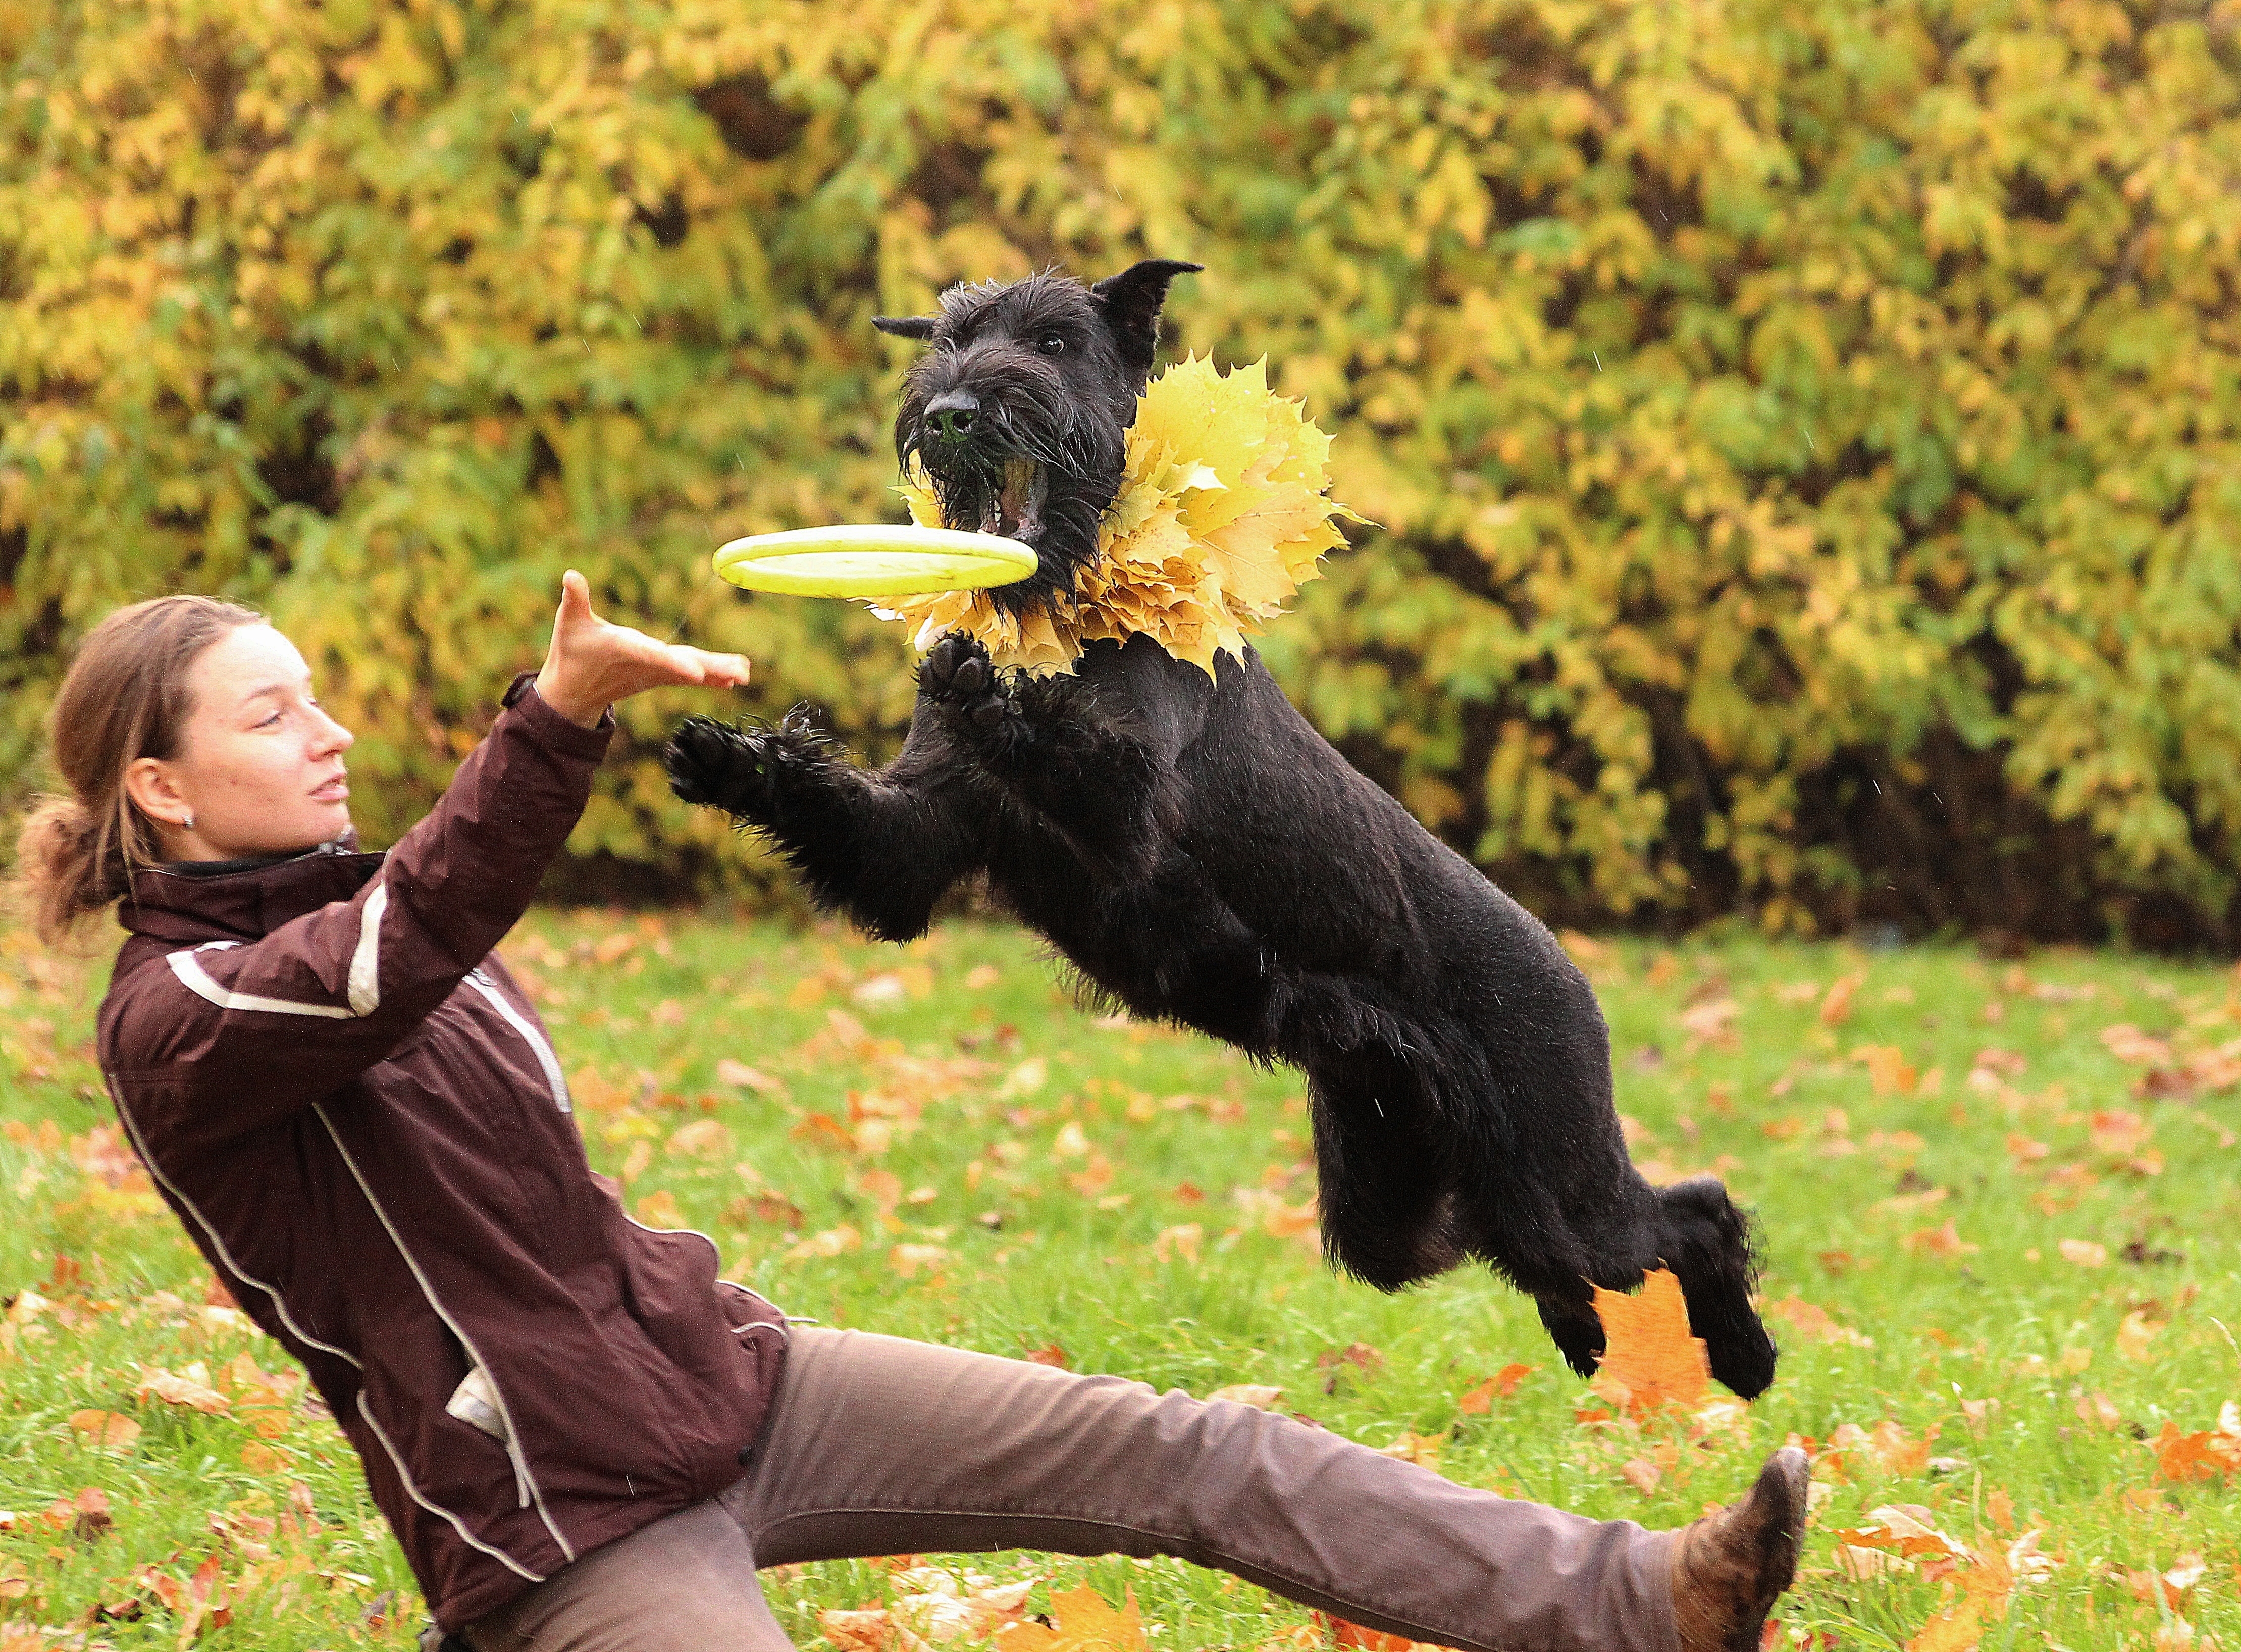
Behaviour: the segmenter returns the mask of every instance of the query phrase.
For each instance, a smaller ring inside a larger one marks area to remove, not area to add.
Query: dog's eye
[[[1036,347],[1040,353],[1053,357],[1062,355],[1066,348],[1066,341],[1060,335],[1048,334],[1038,340]]]

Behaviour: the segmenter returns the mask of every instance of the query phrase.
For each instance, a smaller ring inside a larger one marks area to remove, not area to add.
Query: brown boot
[[[1769,1456],[1749,1495],[1683,1528],[1674,1547],[1670,1575],[1676,1629],[1682,1652],[1758,1652],[1765,1617],[1794,1576],[1806,1522],[1810,1469],[1804,1452],[1788,1446]]]

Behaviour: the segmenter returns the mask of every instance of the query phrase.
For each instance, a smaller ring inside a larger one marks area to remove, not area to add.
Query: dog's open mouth
[[[978,518],[953,525],[1030,545],[1040,537],[1043,526],[1040,513],[1046,493],[1046,467],[1028,458],[1013,458],[1006,461],[1000,475],[989,475],[976,480]]]

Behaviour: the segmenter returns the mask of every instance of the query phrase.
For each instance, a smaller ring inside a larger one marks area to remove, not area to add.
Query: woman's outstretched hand
[[[566,719],[587,728],[596,726],[608,706],[648,688],[679,686],[744,686],[749,679],[749,664],[742,655],[712,653],[688,646],[661,643],[639,631],[600,619],[592,613],[587,582],[572,568],[564,575],[562,597],[546,658],[534,684],[539,697]]]

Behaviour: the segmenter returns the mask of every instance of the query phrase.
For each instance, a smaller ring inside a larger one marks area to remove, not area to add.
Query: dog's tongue
[[[1014,458],[1006,462],[1001,488],[992,490],[984,506],[980,531],[987,533],[1025,540],[1039,528],[1040,467],[1030,459]]]

